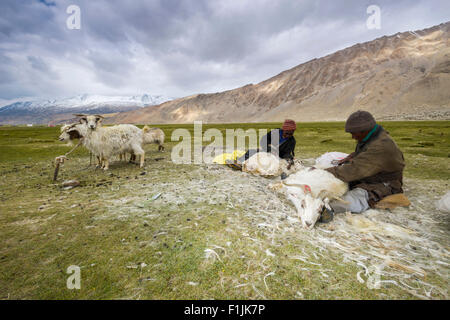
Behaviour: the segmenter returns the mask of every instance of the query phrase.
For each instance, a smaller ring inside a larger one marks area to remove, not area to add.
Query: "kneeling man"
[[[373,116],[368,111],[358,111],[350,115],[345,126],[345,131],[351,133],[353,139],[357,140],[356,150],[345,159],[341,160],[338,166],[327,169],[325,169],[338,178],[348,183],[350,190],[344,197],[345,203],[334,201],[330,203],[331,208],[336,212],[343,212],[350,211],[356,213],[360,213],[372,207],[386,196],[394,194],[403,193],[402,186],[403,174],[403,170],[405,166],[404,156],[396,144],[388,134],[381,126],[377,124]],[[333,217],[333,213],[328,211],[324,211],[321,221],[326,222],[330,221]]]
[[[242,170],[242,164],[252,156],[259,152],[265,152],[277,154],[282,159],[286,160],[288,163],[288,170],[294,163],[294,161],[296,141],[294,137],[294,133],[297,128],[295,121],[290,119],[286,119],[283,124],[282,128],[272,130],[260,139],[260,149],[250,149],[242,156],[236,159],[236,161],[231,160],[227,161],[227,165],[238,170]]]

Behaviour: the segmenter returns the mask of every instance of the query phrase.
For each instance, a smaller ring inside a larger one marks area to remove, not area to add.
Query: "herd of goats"
[[[275,177],[284,174],[288,177],[268,186],[273,190],[285,193],[286,197],[293,203],[300,217],[303,227],[310,229],[314,227],[324,206],[328,207],[331,200],[344,201],[340,198],[348,191],[348,185],[323,169],[333,165],[333,157],[345,158],[346,154],[328,153],[317,159],[314,169],[303,166],[297,159],[294,166],[288,166],[286,161],[270,153],[260,152],[249,158],[243,165],[243,171],[257,175],[268,177]],[[131,154],[130,162],[140,156],[140,167],[144,167],[145,153],[143,145],[154,143],[158,145],[159,152],[164,150],[163,144],[165,137],[164,132],[158,128],[150,128],[146,126],[142,129],[130,124],[123,124],[106,127],[102,126],[103,117],[99,115],[93,115],[77,114],[79,121],[73,124],[62,126],[59,141],[72,142],[79,139],[79,144],[87,148],[98,159],[98,166],[105,170],[109,170],[109,164],[112,157],[119,156],[124,159],[127,154]]]
[[[125,158],[127,153],[131,154],[131,160],[134,160],[136,156],[140,156],[140,167],[144,167],[145,155],[143,145],[153,143],[157,143],[160,151],[164,150],[163,144],[165,137],[164,132],[158,128],[150,128],[146,126],[141,130],[137,126],[129,124],[123,124],[107,127],[102,127],[102,121],[104,118],[100,115],[93,115],[77,114],[79,122],[61,127],[61,134],[59,138],[60,141],[71,142],[76,139],[94,155],[95,155],[98,161],[98,166],[105,170],[109,170],[109,164],[112,157],[117,156]]]

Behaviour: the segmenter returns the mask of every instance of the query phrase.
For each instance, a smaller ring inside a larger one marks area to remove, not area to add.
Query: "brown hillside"
[[[266,122],[281,121],[286,118],[292,118],[298,121],[313,121],[344,120],[353,110],[364,109],[370,111],[379,119],[419,119],[423,118],[450,119],[450,22],[420,31],[400,33],[353,46],[321,58],[312,60],[255,85],[249,85],[236,89],[214,94],[199,94],[175,100],[156,106],[119,114],[112,118],[111,122],[122,123],[191,123],[195,120],[201,120],[208,123],[245,122]]]

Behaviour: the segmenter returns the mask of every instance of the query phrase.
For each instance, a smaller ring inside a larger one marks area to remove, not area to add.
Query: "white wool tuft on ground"
[[[436,208],[440,211],[448,213],[450,213],[450,191],[448,191],[441,199],[436,202]]]

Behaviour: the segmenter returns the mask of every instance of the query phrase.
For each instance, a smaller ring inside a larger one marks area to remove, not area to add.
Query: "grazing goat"
[[[164,132],[159,128],[149,128],[148,126],[144,126],[143,130],[142,128],[143,134],[143,141],[144,145],[147,144],[151,144],[153,143],[158,144],[158,151],[164,151],[165,149],[163,145],[164,144],[165,136]]]
[[[158,151],[163,152],[164,152],[165,149],[163,145],[165,139],[165,135],[163,131],[159,128],[149,128],[148,126],[144,126],[142,130],[143,134],[143,143],[144,145],[151,144],[153,143],[158,144]],[[130,158],[130,162],[134,162],[136,160],[136,156],[132,153]],[[120,160],[125,160],[126,162],[126,154],[121,154],[120,156]]]
[[[332,174],[327,171],[321,169],[305,168],[291,175],[280,183],[278,186],[284,190],[288,199],[293,203],[296,208],[304,227],[308,229],[312,229],[319,218],[323,205],[330,209],[328,202],[331,200],[337,200],[344,201],[340,198],[348,191],[348,184],[338,179]]]
[[[102,127],[101,124],[103,117],[99,115],[91,115],[77,114],[76,116],[80,117],[80,123],[86,132],[83,143],[85,147],[93,153],[101,158],[104,170],[109,170],[109,162],[112,156],[120,155],[126,153],[131,153],[140,156],[140,167],[144,167],[145,153],[142,147],[143,143],[143,135],[141,130],[137,127],[133,125],[123,124],[110,127]]]

